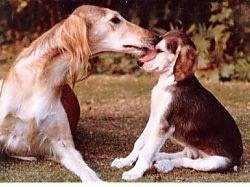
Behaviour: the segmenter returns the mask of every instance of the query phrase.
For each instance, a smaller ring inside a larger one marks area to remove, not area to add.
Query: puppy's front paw
[[[134,162],[125,158],[118,158],[116,159],[111,163],[111,167],[121,168],[127,166],[131,166],[133,163]]]
[[[140,179],[138,178],[142,177],[142,174],[131,170],[127,172],[125,172],[123,173],[122,178],[123,179],[128,181]]]
[[[173,170],[174,166],[174,163],[170,161],[172,160],[159,160],[161,161],[157,161],[154,165],[158,172],[161,172],[166,173],[172,170]]]

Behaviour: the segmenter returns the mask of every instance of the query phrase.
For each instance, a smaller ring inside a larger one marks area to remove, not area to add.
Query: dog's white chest
[[[164,114],[167,109],[168,109],[170,104],[172,100],[172,93],[166,90],[166,87],[159,82],[158,83],[154,88],[153,87],[151,98],[151,114],[152,116],[161,118]]]

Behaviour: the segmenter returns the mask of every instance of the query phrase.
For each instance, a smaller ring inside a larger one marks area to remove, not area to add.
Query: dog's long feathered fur
[[[16,66],[20,64],[27,64],[24,62],[30,61],[29,65],[33,66],[35,60],[37,66],[36,69],[39,68],[43,73],[41,79],[47,79],[53,82],[46,82],[52,85],[57,85],[64,81],[65,75],[69,70],[73,80],[73,85],[77,78],[79,69],[82,68],[85,73],[87,72],[87,62],[91,53],[88,43],[86,23],[78,16],[73,14],[66,19],[56,25],[51,29],[45,33],[35,41],[27,48],[20,54],[16,60]],[[59,65],[56,58],[68,59],[68,61],[63,61]],[[52,73],[53,72],[56,67],[60,70]],[[57,75],[53,74],[57,72]],[[52,77],[46,77],[48,76],[54,76]]]
[[[146,54],[148,49],[153,47],[156,36],[152,33],[133,24],[128,22],[116,12],[109,9],[92,6],[81,6],[74,11],[69,17],[56,25],[37,39],[27,48],[22,51],[10,69],[6,77],[0,83],[1,88],[0,97],[0,146],[1,150],[14,157],[29,160],[33,160],[38,156],[58,161],[85,181],[99,181],[97,175],[87,165],[83,160],[79,152],[75,149],[69,125],[70,122],[76,123],[79,116],[69,109],[71,103],[76,108],[76,113],[80,112],[77,108],[79,104],[74,94],[67,84],[66,75],[71,74],[73,86],[78,78],[78,72],[82,72],[81,79],[87,74],[87,62],[90,57],[105,51],[123,52],[133,54],[139,56]],[[77,119],[69,119],[75,115]]]

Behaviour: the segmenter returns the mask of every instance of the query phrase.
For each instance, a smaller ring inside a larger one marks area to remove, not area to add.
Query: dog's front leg
[[[46,144],[44,145],[46,149],[46,150],[50,150],[51,159],[61,163],[62,164],[68,169],[78,176],[80,177],[83,182],[96,182],[101,181],[94,171],[85,163],[81,155],[75,148],[69,125],[67,118],[67,114],[66,114],[62,104],[58,103],[58,108],[55,108],[56,114],[55,114],[49,118],[43,123],[47,122],[49,124],[45,124],[50,128],[46,129],[47,135],[49,138],[50,147],[47,147],[46,148]]]
[[[157,153],[160,149],[164,143],[166,139],[172,135],[174,131],[174,127],[172,126],[171,126],[166,133],[165,129],[166,125],[161,125],[159,122],[159,126],[157,123],[151,130],[151,132],[143,148],[140,152],[138,159],[135,166],[130,170],[128,172],[124,172],[122,178],[125,180],[135,180],[143,176],[144,172],[151,167],[155,153]]]
[[[153,124],[153,119],[154,118],[150,117],[148,122],[144,130],[140,136],[136,141],[134,145],[133,150],[131,152],[127,157],[123,158],[117,158],[111,163],[111,167],[122,168],[122,167],[131,166],[137,159],[140,152],[144,146],[146,141],[147,141],[150,131],[151,128]]]
[[[82,158],[82,157],[79,152],[75,149],[73,145],[69,145],[69,144],[60,139],[59,139],[51,142],[53,151],[54,152],[56,161],[60,162],[61,163],[68,169],[80,177],[83,182],[97,182],[101,181],[93,170],[86,164]]]

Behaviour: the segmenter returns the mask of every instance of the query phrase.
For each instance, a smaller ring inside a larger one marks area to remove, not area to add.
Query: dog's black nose
[[[156,45],[161,39],[162,38],[158,35],[154,35],[153,40],[153,44]]]
[[[142,67],[144,63],[140,61],[137,61],[138,66],[141,67]]]

